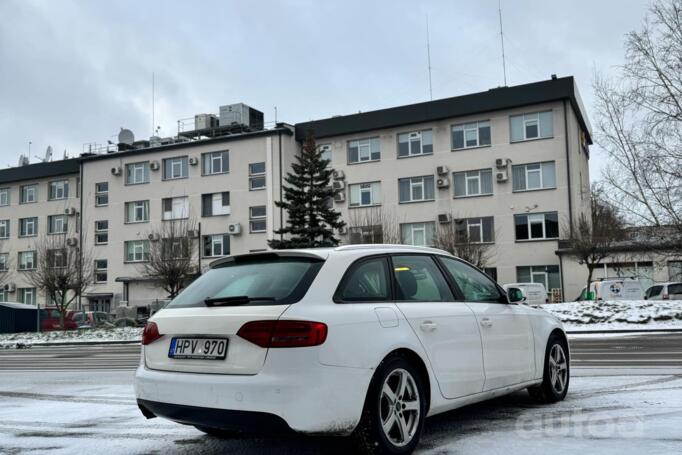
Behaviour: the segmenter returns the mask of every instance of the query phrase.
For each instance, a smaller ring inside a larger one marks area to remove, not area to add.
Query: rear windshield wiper
[[[219,306],[231,306],[244,305],[250,302],[255,301],[273,301],[277,300],[273,297],[260,297],[238,296],[226,296],[220,297],[206,298],[204,301],[205,305],[210,307]]]

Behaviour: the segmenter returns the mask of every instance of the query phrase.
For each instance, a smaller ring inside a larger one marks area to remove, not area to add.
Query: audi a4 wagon
[[[143,333],[141,361],[135,379],[137,402],[146,418],[161,417],[192,426],[208,434],[227,437],[244,431],[264,433],[293,430],[300,433],[352,436],[361,452],[376,454],[411,454],[418,442],[426,417],[525,388],[539,402],[550,403],[565,399],[569,385],[569,346],[561,323],[552,314],[517,303],[524,299],[518,289],[507,292],[477,268],[441,250],[419,247],[383,245],[351,245],[338,248],[274,251],[229,257],[212,262],[210,269],[148,321]]]

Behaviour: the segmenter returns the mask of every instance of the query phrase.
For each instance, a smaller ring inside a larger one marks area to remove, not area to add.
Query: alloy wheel
[[[386,378],[381,389],[380,406],[380,418],[384,434],[393,445],[400,447],[410,444],[415,435],[419,426],[420,410],[420,396],[413,376],[404,369],[394,369]]]
[[[568,378],[568,365],[566,356],[562,346],[559,344],[554,344],[550,350],[549,361],[550,382],[556,394],[561,395],[565,390]]]

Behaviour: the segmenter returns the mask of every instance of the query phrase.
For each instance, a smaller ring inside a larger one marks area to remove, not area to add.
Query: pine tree
[[[284,194],[283,201],[275,201],[276,206],[287,210],[288,219],[285,227],[274,232],[284,235],[284,239],[274,239],[268,242],[271,248],[278,249],[304,248],[337,246],[339,241],[334,234],[334,229],[341,229],[346,223],[340,219],[341,214],[328,206],[328,202],[339,190],[333,190],[331,183],[332,171],[329,167],[330,160],[321,159],[321,153],[317,146],[313,135],[309,133],[303,144],[301,154],[296,156],[296,161],[292,165],[293,172],[288,172],[284,180],[288,183],[283,188]]]

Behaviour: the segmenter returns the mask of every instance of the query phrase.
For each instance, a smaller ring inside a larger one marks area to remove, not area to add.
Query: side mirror
[[[507,291],[507,295],[509,303],[517,303],[525,301],[525,297],[522,292],[521,289],[517,288],[509,288]]]

